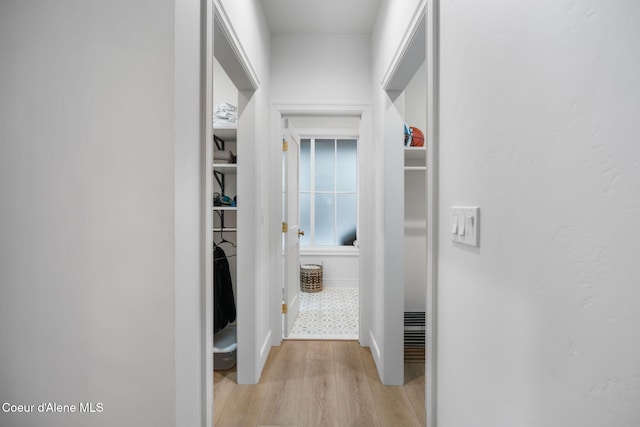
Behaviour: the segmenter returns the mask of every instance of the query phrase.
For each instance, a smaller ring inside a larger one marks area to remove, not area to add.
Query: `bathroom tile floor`
[[[357,288],[324,288],[321,292],[315,293],[300,292],[300,312],[294,323],[289,339],[315,339],[338,340],[357,340],[359,324],[359,296]]]

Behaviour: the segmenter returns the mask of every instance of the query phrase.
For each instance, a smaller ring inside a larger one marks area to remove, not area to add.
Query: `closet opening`
[[[427,159],[427,101],[426,25],[424,16],[416,27],[415,31],[400,60],[388,74],[389,78],[383,82],[385,107],[384,116],[384,160],[385,178],[383,186],[385,226],[384,286],[387,290],[386,309],[393,324],[388,328],[391,340],[386,348],[385,361],[387,368],[386,384],[403,384],[412,378],[404,378],[417,367],[408,364],[416,363],[421,368],[423,377],[425,364],[427,271],[425,261],[427,257]]]
[[[401,45],[382,79],[383,125],[383,166],[385,174],[382,197],[392,196],[399,209],[383,208],[385,250],[382,285],[384,301],[384,360],[378,361],[380,375],[386,385],[404,384],[416,378],[412,370],[402,369],[405,357],[424,357],[424,361],[409,362],[420,371],[424,382],[426,426],[434,426],[436,421],[436,304],[438,233],[438,128],[438,35],[437,2],[427,2],[421,14],[412,19]],[[411,319],[416,312],[420,325],[411,325]],[[421,132],[414,132],[411,127],[418,128]]]
[[[238,90],[220,64],[217,58],[214,58],[213,111],[213,142],[211,159],[213,179],[212,191],[213,205],[213,290],[214,340],[213,346],[214,360],[214,384],[221,379],[219,371],[225,371],[225,375],[232,375],[236,369],[238,350],[237,326],[238,264],[238,173],[239,169],[238,140]]]
[[[253,273],[255,261],[255,250],[253,242],[255,138],[256,106],[254,93],[258,86],[257,80],[248,72],[251,68],[238,54],[216,9],[213,21],[213,54],[211,58],[210,113],[206,120],[211,132],[205,147],[205,229],[207,234],[206,263],[206,285],[210,290],[206,302],[206,312],[212,315],[205,330],[212,338],[212,346],[207,349],[213,356],[212,370],[214,398],[218,398],[220,385],[227,381],[243,384],[255,382],[255,356],[252,343],[254,333],[250,319],[253,314],[255,289]]]

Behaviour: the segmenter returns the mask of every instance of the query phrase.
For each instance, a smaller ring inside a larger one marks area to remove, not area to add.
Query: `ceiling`
[[[329,34],[333,35],[356,34],[370,34],[374,25],[379,6],[381,0],[262,0],[266,17],[272,34]]]

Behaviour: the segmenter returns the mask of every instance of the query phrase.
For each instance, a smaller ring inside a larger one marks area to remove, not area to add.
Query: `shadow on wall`
[[[357,233],[355,229],[350,232],[349,232],[342,236],[340,240],[342,246],[353,246],[357,239]]]

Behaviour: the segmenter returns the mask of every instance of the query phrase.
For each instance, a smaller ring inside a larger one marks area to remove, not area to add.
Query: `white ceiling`
[[[370,34],[375,21],[379,6],[381,0],[262,0],[265,13],[272,34],[330,34],[334,35],[347,34]]]

